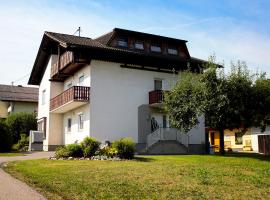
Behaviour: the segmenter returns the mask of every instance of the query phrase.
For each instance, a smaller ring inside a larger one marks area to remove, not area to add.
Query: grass
[[[0,153],[0,157],[3,156],[24,156],[24,154],[23,153],[15,152],[11,152],[7,153]]]
[[[70,161],[36,160],[15,162],[9,163],[6,169],[11,174],[33,186],[46,195],[48,199],[145,199],[269,199],[270,193],[270,157],[248,155],[214,156],[183,155],[185,156],[151,156],[137,157],[137,159],[132,161]]]

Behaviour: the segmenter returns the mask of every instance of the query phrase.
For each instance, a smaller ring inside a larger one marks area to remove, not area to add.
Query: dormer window
[[[161,45],[158,43],[152,43],[150,48],[151,50],[151,52],[160,53],[161,53]]]
[[[178,51],[177,48],[173,47],[169,47],[168,50],[168,54],[173,55],[178,55]]]
[[[118,46],[121,47],[127,48],[128,46],[128,42],[127,38],[118,38],[117,43]]]
[[[144,42],[140,40],[136,40],[134,45],[135,47],[135,49],[143,50],[144,48]]]

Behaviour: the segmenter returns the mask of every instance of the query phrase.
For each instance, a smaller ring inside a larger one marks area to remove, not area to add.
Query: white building
[[[137,144],[137,151],[143,153],[162,154],[171,153],[200,153],[204,152],[205,141],[204,120],[196,127],[186,136],[169,127],[169,120],[162,107],[163,91],[169,90],[184,69],[188,66],[196,72],[203,61],[190,57],[185,40],[176,39],[138,32],[115,28],[114,30],[96,39],[49,32],[45,32],[37,55],[29,81],[33,85],[39,85],[39,98],[38,115],[39,129],[44,132],[43,150],[54,150],[59,145],[69,144],[82,141],[86,136],[91,136],[102,142],[115,140],[125,137],[131,137]]]

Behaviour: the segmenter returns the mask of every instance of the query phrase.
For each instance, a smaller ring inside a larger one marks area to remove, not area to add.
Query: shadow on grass
[[[151,162],[155,161],[155,159],[146,157],[136,156],[134,158],[135,161],[144,162]]]
[[[223,156],[226,157],[233,157],[242,158],[240,157],[247,158],[251,158],[260,160],[265,161],[266,161],[270,162],[270,155],[266,155],[255,153],[249,153],[239,152],[236,152],[232,153],[227,153]]]

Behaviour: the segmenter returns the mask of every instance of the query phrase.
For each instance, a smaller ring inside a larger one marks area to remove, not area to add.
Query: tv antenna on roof
[[[74,35],[78,32],[79,37],[80,37],[81,31],[81,27],[77,27],[79,28],[75,31],[73,35]]]

